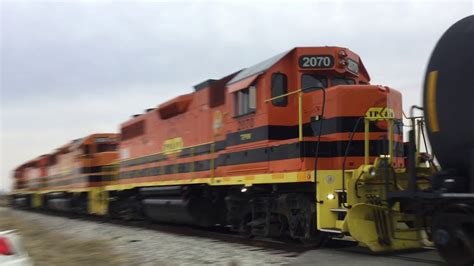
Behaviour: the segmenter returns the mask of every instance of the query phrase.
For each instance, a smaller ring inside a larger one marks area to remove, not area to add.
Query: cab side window
[[[90,146],[88,145],[84,145],[83,148],[83,154],[85,155],[89,155],[90,153]]]
[[[97,145],[97,151],[98,153],[102,152],[115,151],[117,150],[117,144],[110,144],[106,143],[102,143]]]
[[[252,113],[254,113],[256,109],[256,87],[254,86],[250,86],[250,87],[240,90],[234,93],[234,101],[235,111],[234,109],[235,116],[240,116]]]
[[[271,85],[271,97],[273,98],[279,96],[284,95],[288,93],[288,86],[287,77],[285,74],[281,73],[274,73],[272,74]],[[272,102],[273,105],[282,107],[287,106],[288,102],[288,96],[284,96],[284,97],[273,99]]]

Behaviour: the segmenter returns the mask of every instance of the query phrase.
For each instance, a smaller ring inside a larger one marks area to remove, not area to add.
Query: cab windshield
[[[303,74],[301,78],[301,86],[303,90],[304,93],[306,93],[314,91],[320,88],[326,88],[328,83],[326,77],[314,74]]]
[[[355,80],[354,79],[346,78],[332,78],[331,82],[331,86],[344,85],[352,85],[356,84]]]

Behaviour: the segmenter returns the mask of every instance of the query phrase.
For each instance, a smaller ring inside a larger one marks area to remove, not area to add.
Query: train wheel
[[[442,212],[434,217],[433,226],[433,240],[438,251],[443,258],[451,265],[474,265],[474,224],[472,221],[472,211],[469,209],[457,206],[455,209],[449,209]]]
[[[251,222],[251,214],[246,214],[242,219],[239,225],[238,231],[239,235],[241,235],[248,238],[252,237],[251,226],[247,225]]]
[[[325,233],[317,230],[316,227],[315,219],[315,215],[314,214],[311,220],[310,226],[306,229],[309,230],[308,237],[300,238],[299,239],[302,244],[306,246],[313,247],[317,247],[324,246],[329,239],[328,235]]]
[[[132,197],[130,198],[126,198],[115,201],[112,208],[113,217],[128,221],[130,221],[142,218],[139,211],[140,207],[140,203]]]

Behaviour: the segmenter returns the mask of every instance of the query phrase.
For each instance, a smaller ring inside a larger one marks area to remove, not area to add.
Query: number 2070
[[[301,69],[302,68],[329,68],[333,66],[333,58],[330,56],[302,56],[299,61]]]

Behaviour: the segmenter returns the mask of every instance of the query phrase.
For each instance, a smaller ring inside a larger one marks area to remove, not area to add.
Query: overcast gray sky
[[[372,78],[372,83],[388,85],[403,92],[405,107],[421,103],[421,86],[427,60],[438,38],[454,22],[473,13],[473,1],[430,2],[410,1],[396,3],[331,1],[327,2],[276,2],[272,1],[252,3],[201,2],[197,3],[183,2],[55,2],[1,1],[1,116],[0,191],[11,187],[11,172],[14,167],[41,154],[47,153],[71,140],[96,132],[116,132],[120,123],[128,119],[130,115],[141,112],[177,95],[191,91],[191,86],[209,78],[218,78],[296,46],[313,46],[336,45],[350,48],[361,56]]]

